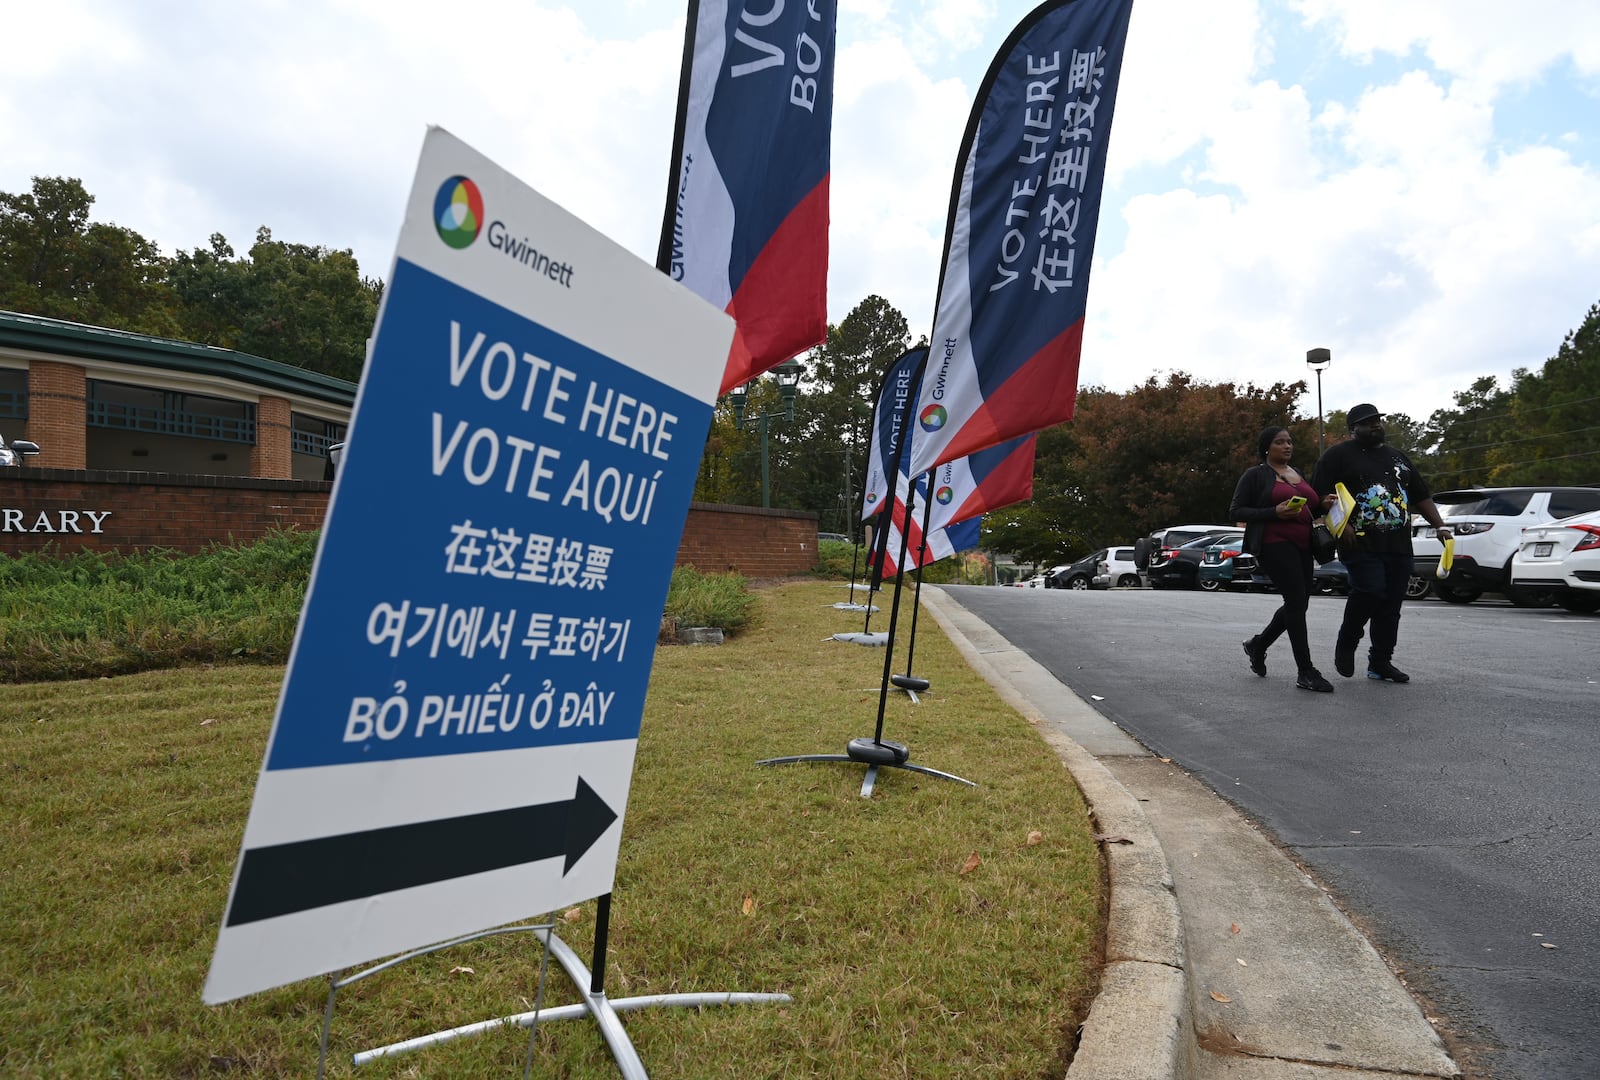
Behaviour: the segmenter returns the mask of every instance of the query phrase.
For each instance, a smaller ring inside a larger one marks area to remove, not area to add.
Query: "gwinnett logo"
[[[930,404],[919,414],[919,421],[923,429],[928,432],[934,432],[940,430],[945,424],[947,420],[947,411],[943,406],[936,404]]]
[[[446,245],[455,249],[465,249],[475,241],[484,223],[484,207],[482,195],[476,184],[467,177],[458,175],[450,178],[442,184],[435,198],[433,216],[439,236]]]
[[[939,504],[944,505],[949,505],[953,498],[953,488],[947,485],[938,488],[935,493],[935,497]]]

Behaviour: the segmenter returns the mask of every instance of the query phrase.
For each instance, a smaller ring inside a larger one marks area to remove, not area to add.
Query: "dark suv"
[[[1050,572],[1045,576],[1044,587],[1049,588],[1084,590],[1090,589],[1099,564],[1106,554],[1106,549],[1100,549],[1081,558],[1073,563]]]

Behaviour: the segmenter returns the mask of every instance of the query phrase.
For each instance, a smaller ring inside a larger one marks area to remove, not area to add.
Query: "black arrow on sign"
[[[225,925],[234,926],[332,904],[565,855],[565,875],[617,818],[617,814],[580,776],[572,799],[247,849]]]

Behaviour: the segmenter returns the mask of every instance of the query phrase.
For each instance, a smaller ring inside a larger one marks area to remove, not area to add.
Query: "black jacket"
[[[1244,524],[1245,530],[1242,545],[1244,551],[1258,555],[1265,529],[1270,522],[1278,520],[1275,503],[1271,498],[1273,489],[1278,477],[1276,471],[1264,462],[1246,470],[1239,479],[1229,510],[1229,519]]]

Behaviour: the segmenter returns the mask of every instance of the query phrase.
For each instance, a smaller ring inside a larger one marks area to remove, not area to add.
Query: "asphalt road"
[[[1269,830],[1343,905],[1443,1024],[1468,1075],[1503,1080],[1593,1080],[1600,1075],[1600,802],[1594,794],[1600,755],[1600,617],[1482,602],[1462,607],[1431,600],[1407,603],[1394,662],[1414,677],[1406,686],[1366,680],[1362,646],[1355,680],[1336,676],[1330,655],[1344,600],[1314,596],[1309,617],[1313,653],[1336,693],[1298,691],[1286,638],[1270,651],[1266,680],[1250,674],[1239,643],[1262,628],[1278,601],[1276,596],[1140,590],[1087,592],[948,586],[949,593],[1150,749],[1181,764]]]

